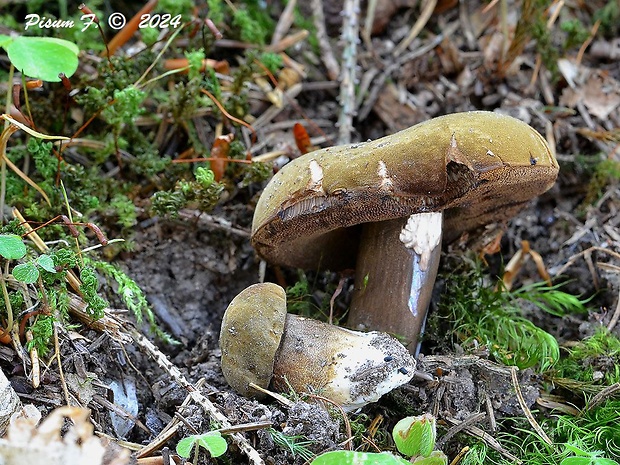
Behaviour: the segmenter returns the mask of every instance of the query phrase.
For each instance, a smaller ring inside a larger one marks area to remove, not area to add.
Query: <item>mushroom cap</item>
[[[220,334],[221,363],[223,375],[230,386],[241,395],[258,397],[262,396],[256,391],[248,386],[251,382],[267,390],[272,378],[275,358],[284,330],[286,318],[286,296],[283,288],[273,283],[260,283],[249,286],[234,298],[229,305],[223,317]]]
[[[489,223],[503,221],[511,217],[530,200],[546,191],[554,184],[559,168],[553,153],[542,136],[527,124],[509,116],[491,112],[475,111],[438,117],[378,140],[321,149],[298,158],[283,167],[267,185],[256,206],[252,228],[252,243],[260,256],[273,263],[309,269],[318,267],[336,270],[354,267],[361,228],[360,224],[394,219],[421,212],[444,211],[444,238],[449,241],[458,238],[461,233]]]

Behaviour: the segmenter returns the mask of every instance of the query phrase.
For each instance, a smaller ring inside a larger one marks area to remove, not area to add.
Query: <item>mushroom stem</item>
[[[364,224],[357,260],[355,285],[347,326],[357,330],[374,329],[390,333],[398,337],[411,353],[416,353],[418,336],[423,328],[438,268],[440,253],[442,212],[413,214],[410,218]]]

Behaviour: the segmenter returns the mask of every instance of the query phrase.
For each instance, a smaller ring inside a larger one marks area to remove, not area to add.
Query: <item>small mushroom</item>
[[[260,255],[271,263],[307,269],[356,269],[356,278],[348,324],[353,329],[376,329],[399,335],[411,352],[415,350],[417,338],[424,321],[437,271],[442,231],[445,241],[452,241],[465,232],[489,223],[504,221],[516,214],[528,201],[549,189],[555,181],[559,168],[552,152],[543,137],[528,125],[514,118],[495,113],[479,111],[447,115],[430,120],[379,140],[322,149],[297,158],[282,168],[267,185],[257,204],[252,227],[252,244]]]
[[[403,345],[387,334],[376,332],[362,333],[287,313],[285,292],[279,285],[269,283],[251,285],[234,298],[228,307],[223,318],[220,335],[221,363],[224,376],[230,386],[239,394],[261,398],[262,394],[251,388],[250,383],[280,392],[288,392],[291,388],[298,392],[310,392],[318,394],[342,405],[345,410],[354,410],[368,403],[377,401],[382,395],[409,381],[414,374],[416,362]]]

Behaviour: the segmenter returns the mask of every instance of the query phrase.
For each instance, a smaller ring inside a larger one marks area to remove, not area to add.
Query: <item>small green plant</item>
[[[586,451],[574,445],[569,444],[565,444],[566,449],[574,454],[574,456],[565,458],[560,462],[560,465],[619,465],[616,461],[603,457],[604,452],[600,451]]]
[[[325,453],[314,459],[310,465],[409,465],[410,462],[400,457],[398,457],[388,452],[376,453],[371,453],[352,451],[346,451],[340,450]]]
[[[218,457],[224,454],[227,449],[227,443],[219,431],[211,431],[206,433],[198,435],[191,435],[179,441],[176,448],[177,454],[184,458],[189,458],[193,448],[196,447],[196,456],[201,446],[209,453],[211,457]]]
[[[50,82],[60,82],[59,74],[63,73],[67,77],[72,76],[77,69],[79,48],[71,42],[61,39],[45,37],[28,37],[24,36],[12,37],[0,34],[0,47],[5,49],[10,60],[14,67],[30,77]]]
[[[20,236],[13,234],[0,234],[0,255],[8,260],[14,260],[23,258],[26,254],[27,250],[25,245],[22,240]]]
[[[52,258],[46,254],[41,254],[33,260],[15,266],[12,273],[14,278],[18,281],[28,284],[34,283],[39,279],[40,273],[39,269],[42,269],[50,273],[56,273],[55,265]]]
[[[310,445],[314,442],[305,439],[305,437],[298,435],[287,435],[272,428],[267,430],[273,439],[275,444],[291,452],[292,457],[300,457],[306,461],[310,461],[315,455],[306,446]]]
[[[617,183],[620,179],[620,162],[610,159],[606,159],[599,162],[594,169],[594,172],[591,177],[586,195],[582,203],[582,209],[586,206],[594,204],[602,195],[606,187],[612,183]]]
[[[421,465],[447,465],[448,460],[444,453],[435,449],[436,437],[436,418],[429,414],[425,414],[421,416],[403,418],[394,427],[392,435],[398,451],[405,456],[410,457],[409,461],[388,452],[376,453],[371,453],[351,451],[334,451],[323,454],[312,461],[311,465],[376,465],[394,465],[414,463]]]
[[[557,286],[551,287],[541,283],[510,292],[504,290],[500,279],[491,285],[482,270],[481,262],[475,260],[464,260],[447,278],[448,284],[439,306],[444,315],[451,314],[450,320],[456,322],[456,333],[460,339],[466,343],[475,340],[479,343],[487,346],[497,360],[505,364],[526,368],[538,365],[543,372],[559,360],[559,345],[553,336],[535,325],[523,316],[521,309],[527,302],[553,315],[564,315],[568,313],[582,313],[586,311],[583,301],[560,290]]]
[[[400,420],[395,426],[393,430],[393,438],[398,450],[405,455],[411,457],[428,457],[434,449],[436,438],[436,419],[431,415],[425,414],[418,417],[407,417]]]

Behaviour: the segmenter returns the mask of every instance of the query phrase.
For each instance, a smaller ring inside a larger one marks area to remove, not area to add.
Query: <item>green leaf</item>
[[[226,440],[222,437],[220,431],[214,431],[198,436],[198,444],[207,449],[212,457],[218,457],[222,455],[226,452],[227,448],[227,444]]]
[[[79,48],[71,42],[61,39],[46,37],[25,37],[21,36],[13,39],[5,48],[10,60],[16,68],[28,76],[33,78],[51,82],[60,82],[59,74],[63,73],[68,77],[72,76],[77,69]]]
[[[566,443],[564,445],[567,450],[572,452],[576,455],[588,457],[591,455],[586,451],[585,451],[578,447],[572,444]]]
[[[317,457],[311,462],[311,465],[410,465],[409,462],[388,452],[378,453],[370,453],[350,451],[343,451],[341,450],[328,452]]]
[[[189,458],[191,451],[195,444],[201,446],[207,450],[212,457],[218,457],[224,454],[227,449],[227,443],[219,431],[213,431],[200,435],[192,435],[179,441],[176,448],[177,454],[185,458]]]
[[[428,457],[434,449],[436,438],[436,420],[432,415],[424,414],[425,415],[414,417],[406,417],[399,421],[395,426],[392,433],[397,449],[403,454],[410,457],[417,456]]]
[[[12,234],[2,234],[0,237],[0,255],[7,259],[19,259],[24,257],[26,253],[26,247],[20,236]]]
[[[39,275],[39,271],[35,264],[31,262],[20,264],[15,266],[12,273],[14,278],[18,281],[22,282],[26,284],[31,284],[37,281]]]
[[[13,39],[9,36],[0,34],[0,47],[5,47],[13,41]]]
[[[176,451],[178,455],[184,458],[189,458],[192,449],[196,441],[196,437],[193,435],[182,439],[178,442],[176,447]]]
[[[36,264],[43,269],[51,273],[55,273],[57,272],[52,258],[49,255],[43,254],[36,259]]]
[[[429,457],[420,457],[411,462],[418,465],[448,465],[448,458],[443,452],[439,451],[433,451]]]
[[[590,465],[591,461],[589,457],[569,457],[564,459],[563,459],[560,464],[561,465]]]

